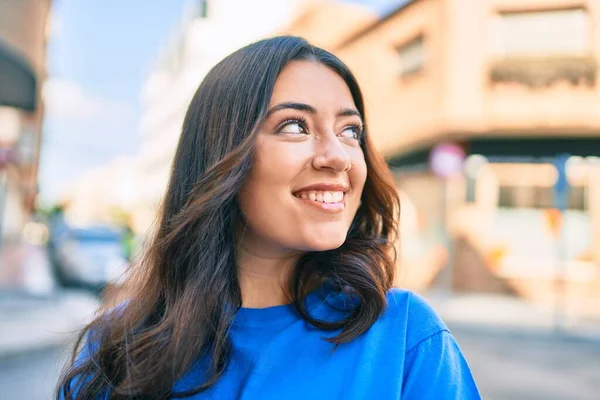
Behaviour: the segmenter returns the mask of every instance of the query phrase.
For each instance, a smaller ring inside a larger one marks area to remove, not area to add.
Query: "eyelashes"
[[[275,134],[304,135],[310,134],[307,126],[308,124],[306,118],[300,116],[288,119],[287,119],[280,123],[275,130]],[[361,141],[363,134],[364,128],[362,124],[354,123],[346,125],[338,135],[344,138],[353,139]],[[350,136],[343,135],[346,131],[351,131]],[[288,129],[295,125],[297,128]]]
[[[303,117],[296,117],[294,118],[288,119],[279,124],[275,131],[276,134],[286,133],[293,134],[308,134],[307,124],[307,120]],[[285,132],[285,128],[295,124],[298,125],[300,132]]]
[[[351,124],[346,127],[345,127],[343,132],[344,132],[351,129],[353,130],[353,136],[349,138],[358,140],[362,139],[363,129],[362,125],[358,124]]]

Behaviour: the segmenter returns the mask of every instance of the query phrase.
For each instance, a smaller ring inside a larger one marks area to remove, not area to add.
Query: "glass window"
[[[400,72],[401,76],[405,76],[410,75],[419,71],[423,68],[425,61],[424,40],[422,35],[397,48],[400,60]]]
[[[499,207],[514,208],[555,208],[554,197],[554,191],[552,187],[534,187],[512,186],[501,186],[499,192]],[[573,210],[586,210],[585,201],[585,187],[580,186],[578,187],[571,187],[569,191],[567,208]]]
[[[496,55],[504,57],[511,56],[578,56],[587,55],[591,48],[591,30],[589,16],[586,10],[581,9],[557,10],[499,13],[494,19],[491,25],[491,32],[492,52]]]

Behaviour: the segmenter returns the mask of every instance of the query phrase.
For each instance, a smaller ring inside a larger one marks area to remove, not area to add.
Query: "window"
[[[203,18],[207,18],[208,16],[208,1],[206,0],[200,0],[199,3],[199,17]]]
[[[502,57],[543,56],[581,56],[589,54],[591,47],[591,30],[589,16],[585,9],[571,9],[536,11],[501,13],[496,16],[491,25],[491,38],[492,52],[496,55]]]
[[[500,186],[499,191],[499,207],[518,208],[553,208],[553,191],[552,187],[539,187],[517,186]]]
[[[499,189],[499,206],[510,208],[552,208],[556,207],[554,200],[554,189],[551,187],[534,187],[512,186],[501,186]],[[585,210],[586,206],[585,202],[586,190],[583,186],[569,188],[567,208],[575,210]]]
[[[398,47],[397,49],[400,60],[400,75],[404,77],[405,76],[411,75],[422,70],[425,62],[424,39],[422,35]]]

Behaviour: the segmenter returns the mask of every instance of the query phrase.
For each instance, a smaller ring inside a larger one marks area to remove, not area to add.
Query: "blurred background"
[[[321,0],[172,0],[166,1],[0,0],[0,399],[48,399],[77,330],[90,319],[102,299],[102,291],[119,284],[120,277],[145,241],[164,191],[185,110],[200,81],[215,63],[236,49],[261,38],[279,34],[296,34],[335,53],[352,68],[364,91],[371,135],[394,173],[402,203],[400,254],[397,285],[422,293],[447,321],[464,351],[485,399],[600,399],[600,3],[596,0]]]

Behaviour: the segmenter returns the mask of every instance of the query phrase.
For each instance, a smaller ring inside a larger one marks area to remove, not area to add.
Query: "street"
[[[455,330],[454,334],[472,369],[483,398],[493,400],[596,400],[600,398],[600,342],[563,339],[549,336],[545,337],[504,335],[498,333],[482,334]]]
[[[497,334],[472,333],[456,330],[455,335],[471,366],[484,399],[499,400],[588,400],[597,399],[600,392],[600,342],[571,341],[554,338],[517,337]],[[65,348],[50,350],[44,350],[22,355],[0,359],[0,400],[36,400],[50,399],[61,368],[68,356]]]
[[[68,358],[68,350],[64,348],[59,349],[55,348],[51,348],[27,353],[22,353],[0,359],[0,400],[48,400],[53,398],[53,392],[61,371],[62,367]]]

